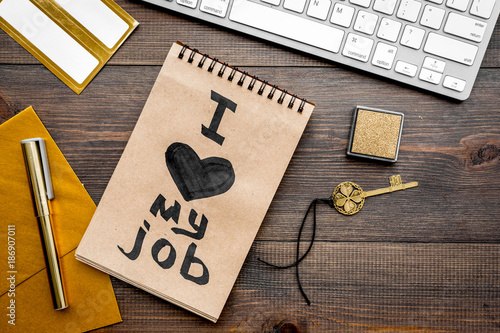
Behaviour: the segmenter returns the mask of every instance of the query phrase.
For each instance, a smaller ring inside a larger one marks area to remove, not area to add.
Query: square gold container
[[[389,111],[359,106],[354,109],[354,111],[349,143],[347,151],[347,155],[389,162],[396,162],[397,160],[404,118],[404,114],[400,112]]]

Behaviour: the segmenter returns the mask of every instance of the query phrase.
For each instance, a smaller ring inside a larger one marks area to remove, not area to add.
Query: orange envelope
[[[80,262],[75,259],[75,251],[87,227],[96,208],[94,203],[33,109],[29,108],[0,125],[0,271],[2,276],[0,284],[0,332],[82,332],[121,322],[121,317],[109,276]],[[37,223],[34,212],[20,141],[32,137],[45,138],[55,197],[51,202],[53,225],[69,307],[59,311],[54,310],[45,265],[42,246]]]

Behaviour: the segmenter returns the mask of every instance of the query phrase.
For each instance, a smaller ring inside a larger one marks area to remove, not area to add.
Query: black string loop
[[[258,258],[257,259],[261,262],[268,265],[276,268],[283,269],[294,267],[296,268],[296,276],[299,288],[299,289],[307,304],[312,305],[304,290],[300,279],[299,268],[299,264],[309,253],[314,243],[316,234],[316,207],[318,202],[330,204],[328,205],[333,206],[333,198],[331,197],[329,198],[317,198],[313,200],[310,204],[302,221],[299,231],[297,239],[296,254],[296,258],[294,262],[290,264],[286,265],[277,265]],[[313,231],[312,235],[311,240],[307,249],[301,257],[300,254],[300,243],[304,226],[311,209],[313,210]]]

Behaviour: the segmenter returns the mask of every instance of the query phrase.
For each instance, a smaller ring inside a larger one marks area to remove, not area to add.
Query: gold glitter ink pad
[[[404,113],[357,106],[354,111],[350,137],[347,153],[347,155],[389,162],[396,162],[397,160],[404,118]]]

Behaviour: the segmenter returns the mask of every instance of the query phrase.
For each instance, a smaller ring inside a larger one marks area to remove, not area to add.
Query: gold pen
[[[31,190],[35,213],[38,223],[41,238],[44,251],[44,255],[54,308],[60,310],[69,307],[65,295],[59,262],[59,258],[56,246],[52,227],[50,207],[49,201],[54,198],[53,190],[45,144],[45,141],[41,138],[33,138],[20,141],[23,150],[28,178]]]

